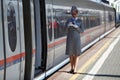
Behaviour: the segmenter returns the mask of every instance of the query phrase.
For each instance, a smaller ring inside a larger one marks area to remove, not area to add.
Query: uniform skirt
[[[78,31],[71,27],[71,28],[68,29],[67,37],[66,48],[66,55],[74,55],[79,56],[81,53],[81,46],[80,33]]]

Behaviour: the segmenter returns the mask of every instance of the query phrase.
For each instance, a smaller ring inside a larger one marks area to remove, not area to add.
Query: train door
[[[42,70],[42,65],[41,64],[43,59],[42,58],[42,49],[41,36],[41,22],[40,17],[41,19],[40,14],[41,16],[40,11],[40,4],[39,0],[36,0],[34,1],[35,5],[35,27],[36,25],[35,29],[36,33],[35,32],[36,39],[35,43],[36,41],[36,49],[35,62],[35,75],[41,72]]]
[[[35,34],[36,42],[35,40],[36,44],[36,52],[35,57],[36,55],[35,60],[35,76],[38,74],[43,72],[46,68],[46,59],[47,49],[46,46],[47,48],[46,44],[47,46],[46,39],[46,27],[45,26],[46,24],[45,19],[46,21],[45,14],[44,5],[45,7],[44,2],[43,0],[34,0],[35,6]]]
[[[0,46],[1,44],[0,49],[0,80],[4,80],[4,56],[3,43],[3,34],[2,21],[2,16],[1,11],[2,13],[1,8],[1,0],[0,1]]]
[[[21,13],[22,11],[19,5],[21,5],[21,6],[23,5],[18,3],[20,2],[18,1],[23,2],[19,0],[20,1],[17,0],[3,0],[3,14],[4,26],[3,24],[4,28],[5,44],[6,60],[6,80],[15,80],[24,79],[19,76],[25,75],[23,73],[24,69],[22,72],[21,69],[22,68],[24,67],[21,64],[21,60],[23,59],[20,59],[24,56],[24,52],[22,52],[24,48],[24,38],[23,34],[24,34],[23,32],[25,31],[21,30],[24,28],[21,29],[22,23],[20,22],[24,20],[19,20],[24,18],[19,18],[22,17],[22,13]],[[21,12],[19,11],[20,9],[21,11]],[[20,41],[22,40],[23,42]],[[23,48],[20,47],[22,46]],[[20,31],[24,31],[22,32]]]

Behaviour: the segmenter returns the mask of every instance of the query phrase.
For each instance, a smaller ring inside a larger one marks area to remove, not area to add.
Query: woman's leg
[[[71,70],[74,70],[74,59],[73,55],[70,55],[70,58]]]
[[[73,67],[74,65],[74,71],[76,72],[77,71],[77,67],[79,58],[79,56],[74,56],[74,62]]]
[[[68,58],[70,58],[71,70],[68,72],[74,74],[74,56],[72,55]]]

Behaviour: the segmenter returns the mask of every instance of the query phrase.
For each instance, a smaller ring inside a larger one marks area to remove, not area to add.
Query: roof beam
[[[114,0],[116,1],[113,3],[118,4],[120,3],[120,0]]]

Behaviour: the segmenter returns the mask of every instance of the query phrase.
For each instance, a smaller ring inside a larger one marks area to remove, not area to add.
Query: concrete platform
[[[110,38],[115,38],[115,39],[106,50],[102,55],[95,63],[91,69],[89,69],[89,71],[83,74],[85,76],[81,78],[81,76],[77,77],[77,79],[75,80],[120,80],[120,35],[116,37],[112,37]]]

